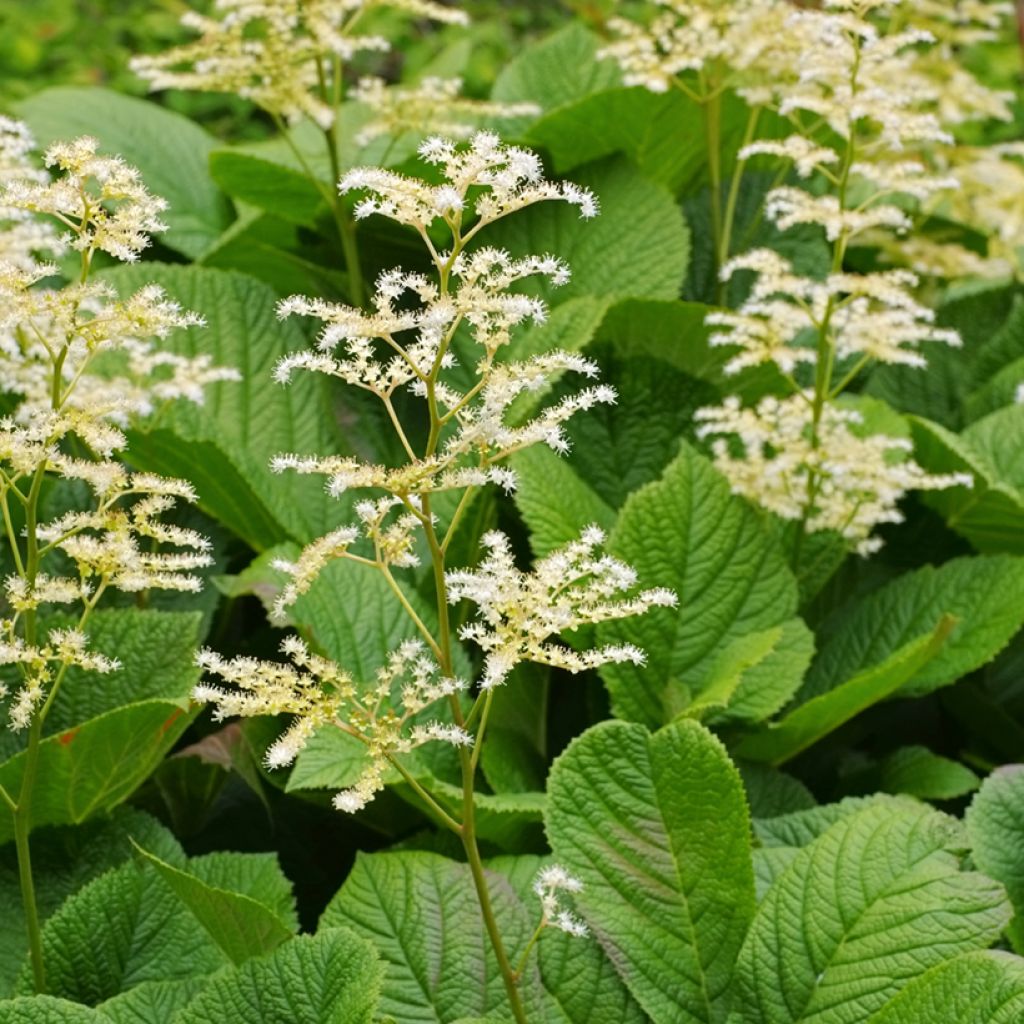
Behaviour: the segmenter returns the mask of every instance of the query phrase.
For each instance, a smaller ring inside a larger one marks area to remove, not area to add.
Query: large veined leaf
[[[301,225],[312,226],[326,209],[325,196],[304,172],[249,152],[232,149],[222,149],[211,153],[209,164],[212,178],[226,193],[258,208],[271,210],[275,215]],[[330,185],[324,182],[324,187],[329,189]]]
[[[175,1024],[302,1024],[370,1024],[375,1020],[382,970],[372,946],[346,929],[325,930],[314,936],[301,936],[288,942],[267,957],[248,961],[234,972],[217,974],[175,1019]]]
[[[955,559],[937,568],[929,566],[902,575],[851,606],[842,607],[818,632],[818,652],[799,696],[804,700],[826,693],[842,681],[883,662],[912,639],[933,630],[944,614],[958,620],[941,651],[919,669],[900,690],[901,695],[920,695],[949,684],[986,663],[1002,650],[1024,622],[1024,559],[1007,556],[978,556]]]
[[[160,981],[145,982],[105,1001],[96,1008],[98,1024],[174,1024],[180,1011],[189,1003],[208,981],[206,976],[168,982]]]
[[[584,888],[575,901],[591,930],[639,1003],[656,1024],[712,1024],[726,1019],[733,967],[754,908],[749,819],[740,776],[719,741],[695,721],[680,721],[651,735],[640,725],[611,722],[595,726],[573,742],[552,768],[546,826],[556,859],[582,880]]]
[[[778,765],[792,758],[854,717],[862,711],[899,691],[925,667],[939,655],[954,625],[953,618],[944,615],[933,632],[916,638],[900,648],[883,661],[859,672],[834,688],[801,704],[779,721],[772,723],[763,730],[748,737],[739,744],[736,752],[743,758]]]
[[[284,354],[307,344],[296,322],[278,322],[275,311],[276,296],[269,287],[239,274],[207,268],[148,264],[114,269],[103,278],[124,294],[151,282],[161,285],[175,300],[206,317],[207,327],[175,332],[162,344],[184,355],[209,354],[215,364],[237,368],[243,380],[217,383],[209,388],[203,406],[174,402],[130,433],[129,453],[134,464],[193,481],[203,508],[258,550],[288,539],[305,542],[335,526],[338,506],[326,495],[321,478],[271,474],[267,462],[280,452],[330,453],[338,442],[322,381],[301,373],[287,388],[272,381],[272,368]]]
[[[217,144],[215,139],[194,122],[155,103],[126,96],[105,89],[56,86],[37,93],[17,105],[17,114],[28,123],[41,146],[87,134],[97,138],[105,155],[119,154],[129,163],[138,167],[149,191],[168,200],[169,207],[163,216],[170,230],[157,236],[160,242],[192,258],[198,257],[230,222],[233,216],[229,202],[211,180],[207,167],[208,156]]]
[[[962,955],[937,966],[912,981],[893,999],[868,1019],[867,1024],[1015,1024],[1024,1018],[1024,963],[1018,958],[1001,952],[987,951]]]
[[[183,980],[211,973],[229,962],[154,868],[131,862],[100,876],[67,900],[43,927],[42,940],[49,992],[93,1006],[143,982]],[[178,851],[179,864],[185,860]]]
[[[189,697],[198,676],[194,656],[200,618],[198,614],[120,609],[95,612],[88,625],[92,648],[121,660],[121,669],[106,675],[70,670],[48,716],[40,752],[40,768],[33,801],[33,826],[77,823],[120,804],[153,771],[190,722]],[[12,795],[19,791],[24,762],[24,736],[5,729],[0,734],[0,782]],[[10,816],[0,816],[0,844],[13,836]]]
[[[33,997],[21,997],[8,1001],[0,1001],[0,1024],[106,1024],[105,1020],[94,1010],[75,1002],[49,996],[37,996]]]
[[[214,854],[208,860],[197,859],[185,867],[174,866],[140,847],[139,852],[155,869],[219,947],[233,963],[239,964],[252,957],[270,952],[292,937],[297,927],[297,920],[286,921],[268,904],[277,889],[289,887],[272,854]]]
[[[887,798],[839,821],[794,857],[769,890],[752,923],[737,966],[740,1005],[737,1020],[745,1024],[859,1024],[893,997],[906,983],[955,954],[984,948],[996,940],[1006,922],[1008,909],[1003,888],[981,874],[960,870],[964,838],[955,820],[907,799]]]
[[[1024,407],[1015,405],[984,418],[958,435],[931,421],[911,418],[916,460],[928,471],[941,473],[960,472],[969,474],[973,479],[972,487],[956,487],[927,493],[923,499],[940,514],[951,528],[963,536],[980,552],[1024,553],[1024,446]]]
[[[556,253],[571,267],[572,277],[564,287],[538,286],[543,294],[555,303],[583,295],[617,298],[638,297],[669,299],[677,297],[686,271],[691,245],[684,217],[668,191],[645,178],[626,160],[612,159],[575,170],[573,180],[592,189],[601,204],[601,214],[592,220],[581,219],[576,208],[564,203],[540,203],[500,222],[487,232],[488,244],[505,247],[515,255]]]
[[[797,604],[797,585],[779,550],[763,529],[757,514],[741,499],[730,494],[728,483],[695,450],[685,445],[660,480],[633,493],[624,506],[609,542],[610,550],[637,569],[642,586],[669,586],[680,599],[676,609],[657,609],[643,616],[598,627],[598,637],[601,643],[634,643],[647,651],[647,666],[610,666],[602,671],[617,715],[656,726],[670,719],[701,694],[722,648],[743,635],[781,625],[794,617]]]
[[[975,773],[963,763],[938,755],[921,746],[908,746],[897,749],[883,761],[880,767],[879,788],[888,793],[908,795],[927,800],[948,800],[963,796],[977,789],[980,781]]]
[[[64,901],[89,881],[132,857],[132,839],[145,844],[152,849],[172,855],[178,846],[170,834],[152,818],[138,810],[122,807],[116,809],[109,817],[72,828],[49,829],[37,836],[32,852],[37,908],[41,921],[45,921]],[[28,946],[14,844],[7,844],[0,853],[0,918],[4,923],[0,931],[0,999],[9,992],[22,967]]]
[[[613,62],[599,62],[594,58],[600,41],[577,21],[529,46],[503,69],[496,80],[493,92],[494,99],[506,102],[532,102],[547,111],[572,102],[589,94],[617,85],[620,79],[618,71]]]
[[[593,936],[570,936],[557,929],[547,929],[538,941],[538,960],[542,982],[561,1015],[557,1019],[578,1024],[647,1024],[648,1018],[623,983],[615,968]],[[507,876],[528,912],[537,910],[537,897],[532,888],[540,868],[553,862],[550,857],[524,856],[495,858],[488,862],[488,867]]]
[[[405,1024],[448,1024],[464,1016],[502,1014],[506,1006],[505,988],[478,907],[468,866],[427,852],[360,854],[351,873],[322,916],[319,928],[346,927],[374,943],[386,966],[379,1012]],[[517,960],[538,920],[527,915],[506,878],[490,871],[487,876],[495,915],[510,957]],[[521,980],[529,1020],[542,1024],[547,1018],[535,962]]]
[[[974,859],[979,868],[1005,886],[1015,911],[1015,916],[1010,928],[1010,935],[1018,951],[1024,949],[1024,765],[1008,765],[998,769],[985,780],[967,812],[966,821]]]

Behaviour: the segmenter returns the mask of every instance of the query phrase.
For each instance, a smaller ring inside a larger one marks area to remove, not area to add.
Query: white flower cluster
[[[605,539],[599,527],[591,526],[576,540],[548,554],[527,574],[516,567],[508,537],[494,530],[481,539],[487,554],[476,569],[449,572],[446,577],[449,599],[454,603],[466,598],[478,607],[479,619],[461,627],[460,636],[477,644],[486,654],[480,685],[485,690],[502,684],[518,663],[530,662],[554,666],[574,673],[609,663],[643,664],[645,653],[631,645],[609,645],[578,651],[556,641],[562,634],[586,625],[643,614],[652,607],[676,606],[676,594],[660,587],[624,596],[635,589],[637,578],[634,569],[599,550]]]
[[[575,937],[584,937],[590,934],[586,924],[575,914],[561,905],[559,893],[579,894],[583,889],[583,884],[560,865],[552,864],[540,869],[533,885],[533,891],[540,901],[542,915],[540,928],[553,927]]]
[[[356,145],[364,146],[383,135],[397,136],[405,132],[462,139],[471,135],[475,125],[484,119],[539,116],[541,109],[534,103],[504,103],[471,99],[461,96],[463,81],[459,78],[424,77],[418,84],[410,86],[389,85],[380,77],[364,76],[350,93],[350,97],[370,109],[371,117],[355,136]]]
[[[57,255],[63,247],[58,234],[52,224],[42,222],[29,211],[9,205],[0,199],[0,263],[25,271],[31,271],[41,255]],[[32,158],[36,143],[24,123],[0,115],[0,196],[9,182],[45,183],[48,179],[46,171],[36,165]]]
[[[232,686],[232,690],[202,682],[192,692],[195,700],[214,705],[214,719],[281,714],[294,715],[291,725],[266,751],[266,766],[277,769],[291,765],[316,731],[328,726],[339,728],[365,743],[368,759],[354,784],[337,794],[333,802],[338,809],[352,813],[363,808],[383,788],[385,774],[395,758],[429,742],[440,741],[458,746],[472,743],[472,737],[456,725],[435,721],[422,721],[421,712],[441,700],[459,693],[466,685],[459,679],[442,677],[420,641],[406,641],[395,650],[373,680],[360,684],[332,661],[312,653],[299,637],[286,637],[281,649],[292,664],[242,657],[226,660],[211,650],[202,650],[196,659],[199,666]]]
[[[215,0],[213,17],[190,11],[181,19],[184,25],[199,34],[199,39],[157,55],[137,56],[130,67],[155,90],[168,88],[233,93],[292,123],[307,116],[325,129],[333,126],[335,109],[324,92],[341,88],[332,78],[336,62],[345,62],[361,51],[387,52],[391,45],[383,36],[361,32],[360,20],[372,9],[389,8],[443,23],[465,25],[469,20],[462,10],[429,0]]]
[[[148,232],[163,228],[158,216],[165,203],[147,192],[137,170],[115,157],[98,156],[96,141],[86,138],[53,145],[45,161],[61,173],[55,180],[27,160],[32,140],[23,126],[0,124],[0,149],[15,161],[4,162],[0,208],[19,212],[5,223],[20,237],[21,258],[0,263],[0,390],[13,398],[11,412],[0,420],[0,502],[10,554],[17,571],[6,583],[5,658],[29,667],[10,709],[11,724],[21,729],[55,690],[69,665],[106,672],[117,665],[89,653],[82,630],[51,634],[47,646],[33,643],[36,612],[47,604],[81,604],[83,624],[108,587],[132,593],[156,589],[195,591],[202,585],[195,571],[211,564],[210,542],[193,530],[165,521],[178,501],[194,502],[197,497],[188,482],[128,470],[116,457],[127,445],[123,430],[133,418],[153,412],[159,403],[182,398],[199,403],[210,382],[237,378],[237,372],[213,366],[208,357],[186,357],[159,349],[157,342],[171,332],[203,323],[151,284],[122,300],[109,287],[89,281],[91,258],[98,249],[130,262],[149,244]],[[42,287],[44,279],[57,276],[57,267],[34,262],[35,242],[24,248],[23,238],[45,239],[24,229],[49,217],[66,227],[69,246],[81,253],[81,280],[58,289]],[[85,484],[92,499],[43,522],[38,505],[42,481],[48,474]],[[75,576],[51,577],[42,567],[48,557],[59,551]],[[11,505],[20,506],[26,523],[21,536],[13,528]],[[0,241],[0,253],[13,250]]]
[[[786,398],[765,397],[755,408],[742,408],[737,398],[728,398],[723,406],[698,410],[699,436],[712,436],[715,464],[729,480],[732,490],[785,519],[802,523],[806,532],[833,531],[844,537],[859,554],[866,555],[878,550],[883,543],[871,533],[880,524],[902,522],[898,504],[907,491],[972,486],[973,478],[968,474],[928,475],[911,457],[913,446],[907,438],[861,434],[862,418],[857,411],[826,403],[816,428],[812,427],[811,395],[803,392]],[[737,454],[729,440],[737,438],[741,449]]]

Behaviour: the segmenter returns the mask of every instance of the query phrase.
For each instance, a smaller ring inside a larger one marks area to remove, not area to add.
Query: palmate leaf
[[[585,884],[575,903],[631,993],[656,1024],[713,1024],[726,1020],[734,963],[755,908],[749,818],[741,780],[720,742],[695,721],[681,721],[650,735],[643,726],[609,722],[593,727],[573,742],[552,768],[546,824],[555,857]]]
[[[756,913],[737,965],[739,1003],[737,1021],[750,1024],[861,1024],[913,979],[958,953],[985,948],[997,939],[1009,915],[1004,889],[981,874],[960,870],[965,838],[956,821],[910,799],[880,798],[860,812],[841,818],[814,842],[796,854],[771,887]]]
[[[785,624],[794,617],[797,605],[796,582],[773,540],[768,536],[754,510],[730,493],[728,483],[693,448],[685,445],[659,480],[635,492],[626,502],[608,544],[611,552],[636,568],[643,586],[665,586],[674,590],[680,600],[676,609],[655,609],[644,616],[599,626],[597,634],[600,643],[633,643],[647,651],[647,666],[607,666],[602,672],[616,715],[656,727],[671,719],[704,692],[723,648],[743,636]]]

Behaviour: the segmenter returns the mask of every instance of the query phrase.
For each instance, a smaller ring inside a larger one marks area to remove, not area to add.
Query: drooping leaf
[[[999,935],[1008,914],[1002,887],[980,874],[960,870],[964,838],[955,821],[909,799],[887,798],[840,820],[795,856],[768,892],[753,921],[738,963],[739,1020],[744,1024],[839,1024],[866,1020],[910,981],[955,954],[985,948]]]
[[[742,500],[730,494],[728,484],[704,458],[686,444],[659,481],[636,491],[626,502],[609,543],[610,551],[636,568],[642,586],[667,586],[676,592],[679,603],[676,609],[657,609],[641,617],[598,627],[600,643],[634,643],[647,651],[647,666],[609,666],[602,672],[617,715],[656,726],[668,720],[701,694],[721,649],[736,638],[783,624],[794,616],[797,602],[796,583],[782,556],[763,529],[756,513]]]
[[[297,924],[294,920],[288,923],[264,901],[282,884],[288,888],[273,855],[255,854],[217,854],[204,871],[202,861],[193,862],[187,868],[175,867],[139,846],[140,853],[157,871],[175,894],[192,913],[217,945],[233,963],[239,964],[252,957],[269,953],[293,936]],[[201,876],[212,872],[219,884]]]
[[[840,609],[818,632],[818,651],[799,696],[803,700],[826,693],[837,684],[870,667],[881,664],[908,641],[934,629],[941,616],[953,615],[958,621],[940,653],[919,669],[901,690],[901,695],[920,695],[950,684],[994,658],[1024,623],[1024,559],[1007,556],[978,556],[954,559],[937,568],[927,566],[902,575],[872,592],[852,606]]]
[[[899,749],[887,757],[881,765],[880,788],[885,792],[896,794],[905,794],[926,800],[948,800],[963,796],[977,788],[980,781],[973,771],[961,762],[937,755],[922,746],[907,746]]]
[[[158,236],[161,243],[195,259],[215,240],[232,219],[231,205],[211,180],[207,167],[208,156],[217,144],[215,139],[196,123],[156,103],[123,95],[106,89],[58,86],[39,91],[16,106],[18,115],[28,123],[41,147],[87,134],[97,138],[105,155],[120,155],[129,163],[139,168],[148,190],[168,201],[168,208],[163,217],[170,229]]]
[[[658,1024],[712,1024],[726,1019],[733,966],[754,908],[749,822],[741,778],[720,743],[697,722],[680,720],[651,736],[643,726],[613,722],[599,724],[574,741],[551,769],[546,827],[556,858],[585,884],[575,903],[596,938],[645,1012]]]
[[[312,936],[303,935],[289,941],[266,957],[249,960],[234,971],[218,973],[175,1019],[175,1024],[301,1024],[370,1024],[375,1021],[382,969],[372,945],[344,929],[329,929]]]
[[[941,619],[932,633],[918,637],[897,650],[882,662],[862,671],[830,690],[801,704],[779,721],[744,739],[737,747],[737,753],[743,758],[778,765],[792,758],[854,717],[862,711],[899,691],[924,668],[940,654],[954,626],[954,620],[947,616]]]

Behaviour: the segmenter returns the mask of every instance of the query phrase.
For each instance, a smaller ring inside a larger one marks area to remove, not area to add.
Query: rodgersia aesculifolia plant
[[[908,491],[972,485],[970,473],[929,474],[912,460],[910,438],[874,432],[867,411],[842,395],[873,365],[890,364],[926,369],[929,345],[960,345],[957,332],[935,326],[935,313],[918,298],[919,274],[986,272],[992,264],[914,233],[916,219],[961,193],[954,127],[970,120],[1008,117],[1007,96],[987,88],[949,58],[951,48],[986,37],[1006,13],[1005,5],[916,5],[893,0],[826,0],[819,10],[757,0],[736,5],[670,1],[649,26],[616,21],[621,38],[604,52],[621,63],[627,80],[654,89],[703,89],[711,80],[729,83],[749,105],[750,117],[723,209],[721,174],[710,174],[720,289],[741,273],[754,280],[739,308],[710,313],[711,343],[736,349],[724,368],[728,374],[771,363],[789,385],[789,394],[771,395],[746,408],[736,397],[697,412],[700,436],[711,437],[716,464],[736,492],[796,525],[794,559],[799,566],[804,533],[832,531],[863,555],[879,548],[878,525],[902,521],[899,502]],[[780,161],[780,177],[764,198],[763,215],[780,233],[802,225],[820,229],[831,252],[826,272],[799,271],[788,257],[766,247],[731,256],[737,197],[747,165],[767,157]],[[905,266],[861,272],[848,270],[850,252],[865,244],[878,247]],[[755,132],[765,110],[789,121],[792,134],[759,139]],[[756,45],[750,25],[775,23],[771,45]]]
[[[44,724],[70,668],[101,674],[118,671],[117,653],[92,650],[88,634],[89,618],[109,590],[141,595],[152,590],[197,591],[202,584],[195,571],[211,564],[208,539],[165,518],[179,501],[192,502],[196,497],[190,482],[132,470],[120,460],[126,446],[124,427],[173,400],[202,403],[205,387],[214,381],[238,379],[235,369],[213,366],[208,356],[185,357],[158,347],[171,330],[202,325],[202,318],[183,309],[152,284],[122,299],[91,273],[97,252],[132,263],[149,243],[149,234],[163,230],[163,200],[149,193],[136,170],[116,157],[100,155],[96,141],[86,137],[52,145],[45,153],[45,169],[33,161],[34,142],[22,123],[0,118],[0,387],[12,410],[0,420],[0,500],[10,573],[4,581],[0,623],[0,665],[13,667],[14,681],[0,684],[7,728],[28,734],[21,783],[15,793],[0,786],[0,798],[13,818],[36,988],[46,987],[29,849],[33,802]],[[78,489],[72,509],[46,518],[42,498],[53,488]],[[37,262],[40,255],[58,256],[70,252],[75,276],[63,282],[56,264]]]
[[[360,811],[383,787],[387,770],[397,769],[436,817],[462,840],[481,907],[517,1020],[526,1020],[517,988],[518,976],[494,919],[477,843],[474,798],[477,768],[495,690],[519,664],[531,662],[575,672],[613,662],[643,663],[644,653],[632,645],[568,646],[562,634],[676,603],[667,589],[636,591],[636,572],[602,550],[604,535],[596,526],[539,560],[530,572],[518,567],[507,537],[495,530],[483,536],[484,558],[473,568],[451,568],[447,559],[465,513],[480,489],[493,484],[506,493],[517,483],[507,458],[537,443],[566,452],[565,422],[577,413],[616,399],[613,387],[592,383],[522,418],[513,409],[522,395],[543,393],[555,377],[569,373],[595,378],[597,365],[578,354],[555,350],[520,361],[506,354],[516,327],[545,320],[546,304],[515,286],[538,275],[557,285],[568,280],[569,268],[553,254],[514,257],[484,242],[488,227],[540,201],[568,201],[585,219],[598,214],[595,196],[572,183],[547,181],[538,156],[480,131],[464,145],[434,136],[420,146],[420,158],[441,173],[438,184],[377,168],[353,168],[338,182],[341,192],[359,191],[356,217],[383,216],[416,231],[428,255],[430,273],[391,270],[380,274],[369,310],[298,296],[280,303],[280,316],[303,315],[323,322],[315,348],[285,356],[274,374],[284,384],[299,370],[327,375],[368,393],[381,403],[406,458],[397,465],[372,464],[353,457],[286,452],[273,460],[273,471],[321,475],[335,497],[360,488],[373,494],[355,505],[356,522],[338,528],[306,546],[293,561],[277,563],[288,579],[273,609],[280,619],[334,559],[346,559],[382,576],[420,635],[400,645],[373,679],[359,679],[290,636],[282,646],[291,664],[200,654],[200,665],[232,687],[201,683],[195,697],[214,704],[216,718],[289,713],[293,722],[266,753],[269,767],[289,766],[317,730],[340,728],[366,747],[365,767],[355,783],[335,796],[335,807],[348,812]],[[450,812],[418,781],[403,757],[428,741],[454,744],[460,760],[463,795],[460,810]],[[400,574],[418,564],[428,558],[436,597],[436,628],[427,625],[414,608]],[[541,926],[579,932],[580,923],[555,903],[558,888],[573,890],[572,879],[548,872],[537,884],[544,911]],[[451,607],[467,599],[477,614],[458,630],[458,638],[479,647],[484,662],[477,678],[462,678],[456,662]],[[460,361],[473,371],[471,384],[455,372]],[[415,413],[395,400],[408,395],[420,406]]]

